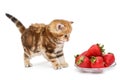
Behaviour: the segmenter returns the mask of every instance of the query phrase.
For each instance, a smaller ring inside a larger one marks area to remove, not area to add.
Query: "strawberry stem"
[[[99,46],[102,53],[105,53],[104,45],[98,44],[97,42],[98,47]]]
[[[79,56],[79,54],[73,56],[75,57],[75,58]]]
[[[92,56],[90,60],[93,64],[96,60],[96,57]]]
[[[81,64],[84,60],[85,56],[81,56],[79,60],[77,61],[77,65]]]

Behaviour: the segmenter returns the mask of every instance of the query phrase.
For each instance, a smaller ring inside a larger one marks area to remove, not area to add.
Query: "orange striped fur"
[[[70,36],[70,34],[72,30],[71,24],[74,23],[66,20],[61,20],[57,19],[52,21],[51,23],[47,25],[45,24],[41,24],[37,23],[33,24],[30,25],[29,28],[26,29],[22,23],[17,19],[11,15],[6,13],[6,16],[14,22],[18,28],[21,33],[21,37],[22,43],[24,50],[24,61],[25,67],[30,67],[32,66],[30,62],[30,59],[34,56],[42,54],[46,59],[52,63],[54,69],[56,69],[63,68],[68,66],[67,62],[65,61],[63,49],[64,45],[64,42],[68,41]]]

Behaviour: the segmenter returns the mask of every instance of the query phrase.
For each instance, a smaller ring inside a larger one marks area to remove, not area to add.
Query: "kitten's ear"
[[[63,30],[64,29],[64,25],[62,24],[57,24],[56,27],[57,32],[59,30]]]
[[[72,24],[75,22],[71,21],[69,22]]]

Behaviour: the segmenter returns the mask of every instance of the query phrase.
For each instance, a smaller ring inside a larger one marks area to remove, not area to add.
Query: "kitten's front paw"
[[[25,64],[25,67],[32,67],[32,64]]]
[[[61,69],[61,65],[57,64],[53,64],[53,68],[56,69],[54,70]]]
[[[66,62],[60,65],[64,68],[68,67],[68,63],[67,64]]]

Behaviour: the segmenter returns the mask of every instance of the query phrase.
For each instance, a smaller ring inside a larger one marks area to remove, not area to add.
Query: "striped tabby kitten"
[[[22,23],[14,17],[11,15],[6,13],[6,16],[14,22],[21,33],[21,37],[22,43],[24,50],[24,61],[25,67],[30,67],[32,66],[30,62],[30,59],[34,56],[42,54],[46,59],[52,63],[54,69],[58,69],[63,67],[63,68],[68,66],[68,65],[65,60],[63,50],[64,42],[68,41],[70,36],[70,34],[72,30],[71,24],[74,23],[66,20],[57,20],[59,19],[54,20],[49,24],[48,25],[44,24],[37,24],[39,23],[32,24],[26,29]]]

